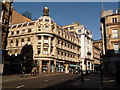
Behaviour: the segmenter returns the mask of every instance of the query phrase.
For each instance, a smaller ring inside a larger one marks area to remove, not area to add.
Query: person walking
[[[81,82],[84,82],[84,75],[82,69],[81,71],[81,78],[80,76]]]
[[[35,67],[34,66],[31,72],[31,76],[32,76],[36,75],[37,71],[37,68]]]

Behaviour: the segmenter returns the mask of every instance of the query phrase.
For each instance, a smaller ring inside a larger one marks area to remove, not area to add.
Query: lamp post
[[[23,61],[21,61],[21,77],[24,77],[25,71],[25,64],[26,60],[25,62],[26,57],[23,57]]]
[[[102,56],[102,52],[100,50],[100,65],[101,77],[101,88],[103,88],[103,63],[102,58],[103,60]]]

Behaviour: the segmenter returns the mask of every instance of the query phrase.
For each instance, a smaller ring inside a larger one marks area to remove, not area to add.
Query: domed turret
[[[40,17],[37,21],[37,23],[39,23],[42,22],[40,23],[45,22],[53,24],[54,22],[50,16],[49,18],[49,11],[48,7],[44,7],[43,12],[43,16]]]

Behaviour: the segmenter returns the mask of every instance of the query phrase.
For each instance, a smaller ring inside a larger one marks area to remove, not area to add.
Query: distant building
[[[94,70],[95,72],[100,71],[100,56],[102,49],[102,41],[100,40],[93,40],[93,54],[94,66]]]
[[[32,14],[31,13],[26,11],[27,12],[22,13],[22,15],[30,19],[32,19]]]
[[[101,14],[101,18],[100,20],[102,37],[103,49],[103,60],[104,68],[104,72],[108,74],[112,74],[114,75],[116,70],[120,68],[120,12],[119,14],[117,10],[116,13],[113,13],[113,10],[108,10],[106,11],[102,11]]]
[[[12,64],[11,68],[10,66],[11,71],[20,71],[21,67],[25,66],[26,70],[26,71],[30,72],[30,71],[33,66],[37,66],[39,68],[39,72],[41,73],[62,72],[68,73],[73,71],[76,68],[80,68],[80,50],[81,48],[79,44],[80,43],[80,39],[79,39],[77,34],[68,32],[68,31],[64,29],[60,26],[55,23],[51,17],[49,17],[49,10],[46,6],[43,11],[43,16],[41,16],[38,20],[21,23],[11,25],[9,29],[10,30],[8,38],[8,43],[7,48],[9,56],[9,62],[13,63]]]
[[[68,31],[73,33],[74,32],[78,34],[80,41],[79,45],[81,46],[81,52],[80,50],[81,56],[80,55],[81,60],[81,69],[85,71],[87,70],[92,71],[93,69],[94,61],[93,63],[92,54],[92,33],[88,30],[84,27],[86,26],[81,25],[77,22],[75,23],[74,23],[70,25],[63,26],[64,29],[68,30]]]
[[[94,46],[98,47],[102,52],[103,48],[102,40],[101,39],[99,40],[93,40],[93,46]]]
[[[10,24],[15,24],[27,22],[33,21],[32,20],[28,18],[25,16],[24,16],[13,9],[12,17],[11,20]]]

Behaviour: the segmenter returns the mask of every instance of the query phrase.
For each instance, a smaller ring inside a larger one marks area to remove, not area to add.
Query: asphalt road
[[[3,88],[42,88],[40,89],[47,88],[72,88],[71,84],[70,86],[71,82],[73,82],[80,79],[80,75],[78,74],[58,74],[56,75],[47,75],[40,77],[39,76],[37,77],[35,76],[28,79],[16,80],[7,82],[3,82],[2,85],[3,90],[5,89]]]
[[[17,79],[9,81],[4,81],[2,84],[2,88],[3,88],[2,90],[8,89],[8,88],[13,90],[14,89],[18,89],[18,88],[22,90],[25,89],[29,89],[27,90],[34,89],[39,89],[37,90],[43,89],[56,88],[54,89],[59,88],[57,89],[62,88],[68,88],[73,89],[80,88],[84,89],[83,88],[90,90],[88,89],[91,88],[95,89],[99,88],[99,90],[101,90],[101,83],[100,74],[89,74],[87,78],[86,77],[84,82],[81,82],[80,78],[80,74],[69,74],[61,73],[59,74],[45,74],[44,76],[44,74],[37,76],[30,77],[21,79]],[[108,77],[104,76],[103,83],[103,85],[102,90],[106,90],[106,88],[118,90],[120,90],[120,86],[117,85],[113,77]]]

